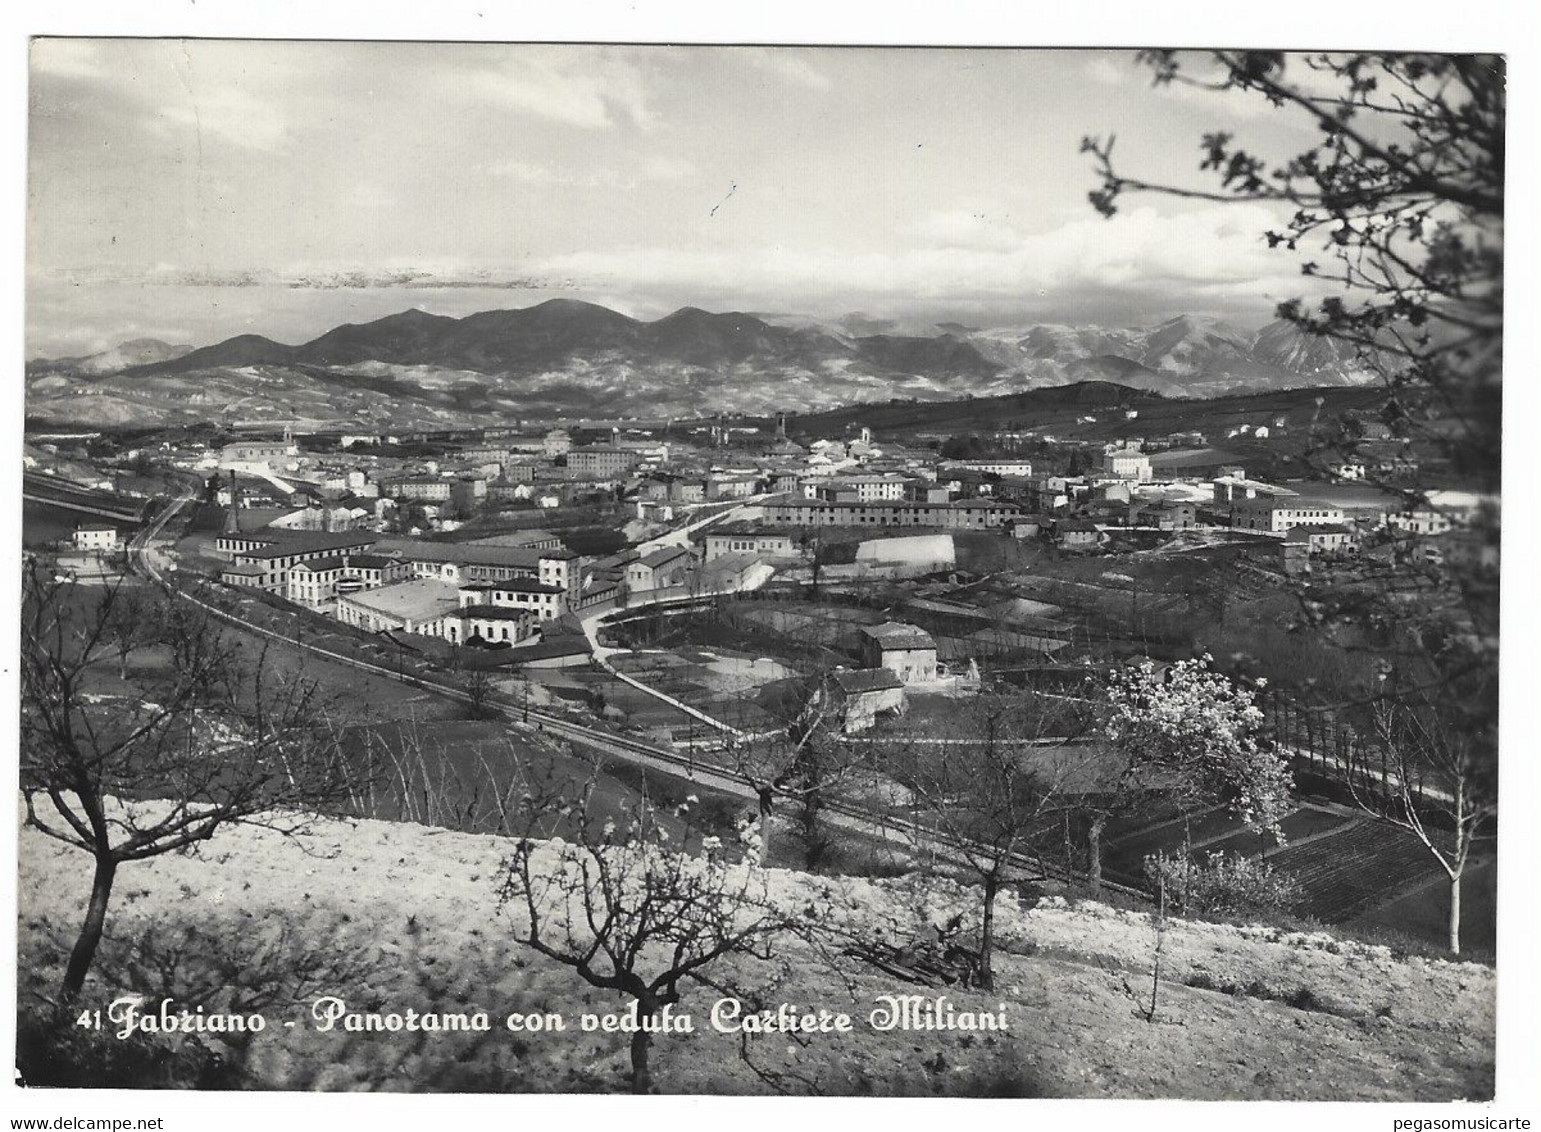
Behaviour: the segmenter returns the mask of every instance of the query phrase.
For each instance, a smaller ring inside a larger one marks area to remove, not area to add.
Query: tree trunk
[[[1448,944],[1450,952],[1454,955],[1460,955],[1461,897],[1461,875],[1458,871],[1450,877],[1450,898],[1448,928]]]
[[[106,914],[118,862],[110,857],[97,857],[91,895],[85,919],[69,959],[62,987],[62,998],[67,1003],[73,1001],[80,993],[103,934]]]
[[[1102,862],[1102,846],[1101,839],[1107,820],[1105,816],[1096,816],[1088,829],[1088,863],[1090,884],[1093,895],[1101,895],[1103,877]]]
[[[647,1029],[641,1028],[630,1037],[631,1093],[635,1095],[647,1095],[653,1090],[650,1067],[650,1052],[653,1036]],[[638,1021],[651,1020],[658,1012],[660,1006],[649,996],[638,998]]]
[[[999,886],[998,879],[993,873],[985,877],[984,885],[980,951],[979,985],[981,990],[994,991],[992,960],[993,944],[994,909]]]
[[[820,787],[821,777],[817,754],[810,748],[805,748],[800,758],[800,777],[804,786],[800,810],[800,822],[804,845],[804,864],[806,872],[817,873],[823,866],[825,853],[820,816],[822,801]]]
[[[757,789],[759,822],[759,832],[761,844],[761,863],[768,865],[770,860],[771,842],[771,826],[774,791],[769,786]]]
[[[802,806],[801,817],[802,832],[804,840],[804,865],[807,872],[816,874],[822,869],[826,854],[821,822],[819,816],[821,807],[817,789],[810,789],[805,795]]]

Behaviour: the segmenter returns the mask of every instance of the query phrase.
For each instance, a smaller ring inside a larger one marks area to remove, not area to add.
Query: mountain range
[[[1150,327],[1108,328],[1053,325],[983,329],[954,323],[908,328],[857,315],[830,321],[685,308],[653,321],[638,320],[597,304],[559,298],[523,309],[485,311],[456,319],[412,309],[370,322],[342,325],[298,346],[247,333],[197,350],[142,338],[88,358],[38,359],[27,364],[29,416],[91,424],[152,424],[187,419],[301,419],[431,425],[498,417],[585,415],[693,416],[713,412],[811,411],[845,404],[902,399],[936,401],[999,395],[1084,381],[1108,381],[1170,397],[1204,397],[1237,392],[1365,383],[1369,378],[1345,349],[1276,321],[1253,333],[1209,317],[1182,315]]]

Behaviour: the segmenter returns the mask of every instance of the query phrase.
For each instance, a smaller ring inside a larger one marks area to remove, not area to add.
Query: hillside
[[[1203,431],[1211,444],[1226,441],[1233,430],[1263,426],[1270,428],[1270,447],[1288,453],[1319,422],[1330,422],[1344,412],[1374,413],[1385,401],[1385,391],[1377,388],[1311,388],[1224,395],[1199,400],[1173,399],[1111,381],[1089,381],[994,397],[975,397],[938,404],[903,401],[851,406],[797,417],[790,427],[795,434],[833,435],[865,425],[883,436],[909,438],[919,434],[991,434],[1004,431],[1030,431],[1035,435],[1097,442],[1191,431]]]
[[[52,359],[42,359],[28,364],[28,374],[73,373],[84,375],[103,375],[117,373],[135,367],[170,361],[191,352],[192,346],[169,344],[153,338],[141,338],[124,342],[108,350],[87,356]]]
[[[1005,1010],[1009,1028],[1004,1034],[877,1032],[860,1024],[849,1034],[810,1035],[803,1046],[772,1036],[750,1043],[757,1065],[787,1074],[787,1088],[838,1093],[1431,1101],[1492,1096],[1495,976],[1488,967],[1397,957],[1388,950],[1311,934],[1174,921],[1165,936],[1163,997],[1155,1024],[1137,1018],[1123,985],[1147,986],[1154,938],[1148,916],[1051,898],[1028,912],[1010,895],[1002,898],[998,995],[948,991],[959,1009]],[[624,1089],[625,1034],[580,1033],[578,1015],[620,1009],[619,1000],[585,986],[566,970],[512,944],[495,894],[506,841],[409,825],[363,821],[322,824],[306,844],[252,828],[223,831],[199,852],[124,866],[109,915],[105,969],[127,970],[129,957],[146,978],[272,991],[292,960],[313,980],[288,1003],[265,1006],[270,1025],[242,1058],[250,1088],[616,1092]],[[80,853],[25,829],[20,839],[22,1001],[57,976],[89,886],[89,867]],[[697,986],[680,1007],[704,1021],[697,1033],[658,1038],[654,1069],[662,1090],[686,1093],[755,1093],[770,1089],[739,1057],[737,1039],[703,1024],[717,993]],[[833,880],[777,871],[769,879],[780,900],[831,907],[876,933],[909,923],[915,897],[904,881]],[[851,987],[815,954],[789,947],[779,956],[788,976],[769,999],[840,1010],[864,1020],[875,996],[919,989],[846,960]],[[358,1011],[488,1011],[498,1023],[490,1033],[320,1033],[310,1026],[309,1003],[320,994],[337,995]],[[558,1011],[574,1023],[564,1034],[511,1035],[500,1022],[514,1011]],[[924,905],[927,918],[939,923],[966,893],[946,888]],[[109,1002],[123,982],[94,974],[84,1001]],[[176,957],[156,974],[156,955]]]
[[[1307,339],[1280,322],[1254,334],[1211,319],[1183,315],[1154,326],[1117,329],[1057,326],[979,329],[952,323],[898,333],[874,320],[811,320],[685,307],[655,321],[638,320],[597,304],[557,298],[528,308],[486,311],[455,318],[412,309],[366,323],[341,325],[297,346],[250,333],[197,349],[131,343],[88,359],[37,360],[29,364],[28,412],[36,418],[87,423],[161,423],[214,412],[240,419],[304,417],[365,422],[397,409],[412,424],[454,424],[488,413],[528,417],[580,415],[602,405],[610,413],[680,416],[702,412],[808,412],[899,397],[928,402],[1003,395],[1099,379],[1174,397],[1206,397],[1235,392],[1362,383],[1365,373],[1332,344]]]

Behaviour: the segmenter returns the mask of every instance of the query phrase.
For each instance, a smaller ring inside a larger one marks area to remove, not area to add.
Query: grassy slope
[[[1053,900],[1026,913],[1008,896],[1004,901],[998,980],[1013,1030],[994,1042],[949,1034],[856,1033],[814,1038],[806,1051],[776,1037],[755,1042],[758,1061],[816,1076],[819,1089],[840,1093],[1402,1100],[1492,1096],[1494,972],[1479,966],[1396,958],[1385,949],[1269,930],[1177,922],[1166,935],[1162,1022],[1140,1022],[1121,984],[1148,985],[1153,934],[1145,916]],[[278,1024],[303,1010],[269,1010],[272,1029],[255,1040],[249,1062],[255,1087],[398,1090],[599,1091],[624,1089],[623,1037],[578,1033],[576,1015],[619,1005],[564,970],[512,945],[494,894],[503,847],[499,840],[408,825],[367,822],[323,824],[306,846],[256,829],[226,831],[197,854],[126,866],[120,876],[108,933],[122,941],[198,922],[221,938],[250,937],[284,923],[368,960],[367,967],[325,987],[365,1009],[488,1009],[497,1021],[510,1009],[566,1011],[574,1029],[530,1040],[498,1030],[486,1035],[325,1035]],[[52,988],[83,904],[88,874],[82,855],[26,830],[21,839],[21,995]],[[661,1039],[655,1068],[662,1089],[688,1093],[765,1091],[767,1086],[739,1061],[735,1038],[707,1031]],[[818,898],[811,885],[838,884],[843,900],[870,910],[873,923],[904,919],[903,882],[813,881],[797,873],[776,873],[775,885],[791,899]],[[839,1008],[850,1000],[843,980],[810,956],[790,953],[796,979],[776,997]],[[907,988],[856,968],[858,999]],[[111,1001],[115,987],[97,976],[84,995],[86,1005]],[[715,994],[699,990],[684,1005],[701,1019]],[[995,1006],[996,997],[959,992],[959,1005]]]
[[[1038,389],[1013,394],[934,403],[896,403],[860,405],[797,417],[794,430],[816,436],[837,435],[848,426],[866,425],[885,435],[905,435],[915,431],[935,433],[991,432],[1004,428],[1031,428],[1089,441],[1199,429],[1207,433],[1212,444],[1228,446],[1224,433],[1241,425],[1271,425],[1281,415],[1286,421],[1286,430],[1303,430],[1313,419],[1329,419],[1343,411],[1367,411],[1384,400],[1384,391],[1374,388],[1298,389],[1186,399],[1161,397],[1109,383],[1088,383]],[[1124,409],[1138,411],[1135,419],[1124,416]]]

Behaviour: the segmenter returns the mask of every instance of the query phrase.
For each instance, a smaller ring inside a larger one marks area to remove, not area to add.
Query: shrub
[[[1302,902],[1304,894],[1298,879],[1278,873],[1270,864],[1239,855],[1212,852],[1201,862],[1195,862],[1185,855],[1160,853],[1146,858],[1146,873],[1151,885],[1164,889],[1169,904],[1180,913],[1223,916],[1256,915],[1290,911]]]

